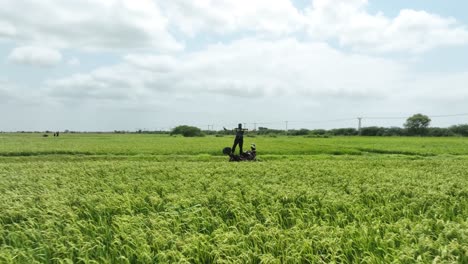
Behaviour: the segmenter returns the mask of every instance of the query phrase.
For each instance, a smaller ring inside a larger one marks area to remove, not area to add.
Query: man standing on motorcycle
[[[240,153],[241,156],[243,153],[243,138],[245,131],[249,130],[248,129],[244,129],[242,128],[242,124],[238,124],[238,128],[235,128],[236,135],[232,149],[232,154],[234,154],[236,146],[239,145]]]

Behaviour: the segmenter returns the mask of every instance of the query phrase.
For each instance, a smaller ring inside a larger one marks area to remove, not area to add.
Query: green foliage
[[[456,134],[450,129],[446,128],[430,127],[432,128],[428,128],[427,135],[433,137],[446,137],[453,136]]]
[[[358,133],[358,131],[356,129],[352,128],[339,128],[337,129],[331,129],[329,132],[330,134],[335,135],[351,136],[359,134]]]
[[[373,126],[371,127],[363,127],[361,130],[361,135],[364,136],[404,136],[406,133],[404,129],[397,127],[388,127],[390,128]]]
[[[182,135],[185,137],[199,137],[204,136],[204,135],[200,129],[196,127],[184,125],[180,125],[182,126],[177,126],[177,127],[173,129],[170,135]]]
[[[10,156],[14,157],[33,156],[69,155],[74,156],[117,156],[123,158],[131,156],[178,155],[195,155],[206,154],[222,157],[221,149],[227,146],[232,146],[234,136],[216,137],[212,136],[189,138],[177,136],[140,134],[64,134],[57,138],[43,138],[41,134],[5,134],[0,134],[0,158]],[[243,143],[247,146],[256,142],[260,155],[315,155],[319,154],[332,155],[336,154],[359,155],[381,152],[392,154],[400,154],[434,156],[442,154],[461,155],[468,155],[468,139],[457,137],[442,138],[420,137],[348,137],[334,136],[330,138],[318,138],[274,136],[259,136],[252,138],[245,137]]]
[[[374,127],[363,127],[361,130],[361,135],[364,136],[382,136],[384,132],[384,128],[383,130],[382,128],[373,126]]]
[[[390,128],[385,128],[383,132],[380,134],[383,136],[405,136],[406,134],[405,130],[399,127],[388,127]]]
[[[310,133],[312,135],[324,135],[328,134],[328,131],[324,129],[314,129],[316,130],[311,130]]]
[[[464,125],[459,125],[451,126],[449,129],[451,132],[457,135],[464,136],[464,137],[468,137],[468,124],[462,124]]]
[[[419,136],[421,135],[437,137],[460,136],[468,137],[468,125],[457,125],[449,128],[427,127],[417,125],[415,120],[405,125],[411,126],[415,125],[415,127],[405,129],[398,127],[382,127],[374,126],[361,128],[361,136]],[[304,129],[292,129],[288,131],[287,135],[292,136],[308,136],[313,137],[319,135],[348,136],[355,136],[359,134],[355,128],[338,128],[329,130],[321,129],[316,129],[312,130]],[[255,131],[251,131],[245,136],[266,135],[279,136],[287,134],[285,130],[271,129],[263,127],[259,127],[259,129]],[[205,133],[209,135],[213,134],[224,135],[231,135],[236,134],[231,130],[227,130],[225,131],[210,131]]]
[[[284,135],[286,131],[284,130],[275,129],[271,129],[264,127],[259,127],[257,131],[255,131],[256,134],[261,135]]]
[[[141,156],[134,159],[121,159],[111,156],[106,159],[84,158],[77,157],[67,162],[58,157],[42,160],[26,157],[3,160],[0,166],[0,263],[271,263],[413,263],[417,260],[422,263],[468,263],[468,179],[466,175],[468,164],[465,159],[422,159],[392,158],[388,156],[341,158],[290,160],[279,159],[275,161],[241,164],[228,163],[224,160],[197,162],[187,162],[179,160],[158,161]]]
[[[428,116],[421,114],[415,114],[407,119],[406,124],[405,122],[404,127],[408,130],[408,134],[411,135],[417,135],[422,136],[427,134],[428,130],[427,128],[429,127],[431,120]]]
[[[221,148],[232,143],[232,137],[189,138],[139,134],[68,134],[58,138],[43,138],[38,134],[0,134],[0,263],[393,263],[468,263],[468,247],[468,138],[420,138],[352,137],[314,138],[277,136],[273,138],[259,136],[255,139],[262,162],[237,164],[229,163],[220,153]]]
[[[292,130],[288,131],[288,135],[299,136],[304,136],[309,134],[311,132],[307,129],[300,129],[298,130]]]

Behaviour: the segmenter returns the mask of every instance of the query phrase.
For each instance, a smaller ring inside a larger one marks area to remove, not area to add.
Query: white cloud
[[[464,72],[448,73],[433,73],[429,76],[420,74],[415,74],[411,83],[416,89],[409,87],[407,90],[406,95],[412,99],[416,99],[418,98],[423,100],[430,104],[435,105],[443,104],[446,106],[455,103],[463,103],[465,106],[468,102],[468,90],[466,85],[468,82],[468,71],[462,71]],[[426,92],[423,92],[422,89],[417,89],[424,87]]]
[[[20,76],[27,76],[15,85],[0,82],[0,103],[1,108],[23,110],[25,115],[18,117],[17,110],[10,119],[21,127],[26,119],[34,121],[29,112],[48,117],[49,112],[70,126],[80,128],[82,123],[99,128],[103,120],[114,119],[113,127],[131,123],[142,116],[130,114],[137,109],[148,113],[147,122],[165,120],[169,123],[182,119],[186,122],[229,118],[233,120],[246,116],[259,120],[274,118],[285,120],[293,116],[300,120],[329,119],[383,112],[387,115],[424,111],[431,108],[435,112],[456,112],[466,106],[468,75],[462,65],[458,69],[461,73],[446,73],[457,66],[446,67],[445,73],[421,73],[422,69],[415,70],[412,63],[421,65],[424,61],[437,62],[435,58],[423,56],[425,51],[468,44],[468,30],[455,19],[421,11],[405,9],[393,17],[383,13],[369,13],[366,0],[313,0],[307,10],[299,10],[288,0],[269,1],[265,0],[170,0],[70,0],[18,1],[0,0],[0,39],[17,46],[8,57],[10,62],[41,66],[52,66],[62,62],[64,66],[77,66],[38,72],[31,68],[5,67],[10,79]],[[414,61],[386,56],[395,52],[410,53]],[[35,112],[18,106],[19,102],[30,105],[39,102]],[[333,49],[329,43],[337,41],[344,49]],[[108,65],[117,56],[123,58],[118,64]],[[95,52],[83,57],[83,50]]]
[[[213,32],[221,35],[238,32],[261,32],[277,34],[284,34],[299,30],[304,24],[304,18],[294,6],[290,0],[258,0],[254,1],[246,0],[201,0],[197,1],[187,0],[158,1],[171,23],[184,33],[191,35],[201,32]]]
[[[49,82],[52,94],[67,97],[80,98],[80,95],[89,98],[109,97],[122,99],[148,95],[154,92],[165,92],[191,94],[219,94],[246,97],[257,97],[283,95],[296,95],[321,97],[334,96],[349,98],[383,97],[393,88],[383,84],[398,81],[406,67],[389,60],[379,59],[358,55],[347,55],[337,51],[322,43],[303,43],[290,39],[271,42],[262,40],[246,39],[231,44],[210,46],[206,50],[189,54],[180,58],[155,56],[133,55],[125,56],[123,63],[115,66],[100,68],[88,74],[75,75],[71,77]]]
[[[380,96],[386,91],[379,83],[394,77],[392,74],[399,74],[403,69],[400,65],[389,60],[376,59],[364,56],[350,56],[335,50],[323,43],[298,42],[294,39],[271,41],[247,39],[224,45],[215,45],[208,48],[204,51],[193,54],[184,59],[185,64],[180,66],[179,77],[174,78],[175,83],[182,88],[197,92],[225,93],[238,96],[279,95],[294,94],[314,96],[351,96],[355,97]],[[189,78],[180,78],[185,75]]]
[[[47,67],[54,66],[60,63],[62,59],[62,54],[58,51],[53,49],[42,47],[24,46],[26,47],[18,47],[13,50],[10,54],[8,58],[9,61],[14,63],[34,66]]]
[[[169,1],[157,0],[116,0],[94,1],[68,0],[69,1],[51,0],[38,1],[30,0],[14,1],[0,0],[0,37],[12,38],[22,45],[45,45],[49,47],[132,52],[153,52],[164,53],[183,50],[181,42],[195,36],[210,38],[214,36],[260,36],[274,38],[307,34],[314,40],[338,40],[342,46],[349,47],[364,53],[371,52],[423,52],[437,47],[468,44],[468,30],[453,18],[445,17],[423,11],[404,9],[394,18],[386,16],[382,13],[372,14],[367,11],[368,0],[313,0],[308,10],[298,10],[290,0],[196,0],[173,0]],[[176,30],[181,41],[176,40],[169,30]]]
[[[387,115],[425,111],[446,112],[447,102],[466,104],[464,84],[468,82],[468,74],[416,74],[407,63],[362,55],[352,55],[338,51],[323,43],[311,42],[300,42],[292,38],[283,40],[270,41],[254,39],[247,39],[236,41],[230,44],[220,44],[209,46],[204,50],[176,57],[139,54],[127,55],[120,64],[99,68],[91,72],[49,81],[43,93],[68,102],[72,100],[82,103],[98,100],[103,101],[110,107],[122,108],[124,104],[133,108],[163,106],[173,112],[181,106],[173,102],[181,100],[184,105],[201,109],[205,109],[210,105],[219,107],[229,102],[256,102],[264,108],[256,110],[256,116],[264,119],[272,113],[283,113],[275,108],[280,107],[287,113],[297,115],[299,119],[308,120],[295,112],[312,105],[307,111],[327,112],[328,119],[362,113],[370,114],[383,113]]]
[[[67,61],[68,66],[69,65],[70,66],[79,66],[81,63],[79,59],[75,57],[71,58]]]
[[[94,50],[115,50],[128,49],[132,50],[157,49],[162,52],[179,50],[183,47],[167,32],[167,20],[161,13],[155,1],[147,0],[116,0],[94,1],[70,0],[66,1],[58,0],[46,0],[42,1],[28,0],[16,1],[0,0],[0,16],[9,23],[16,26],[16,36],[13,38],[19,42],[36,45],[45,43],[56,48],[70,48]]]
[[[140,71],[129,66],[129,65],[122,64],[113,66],[99,68],[87,74],[75,74],[70,77],[57,80],[51,80],[47,82],[48,87],[48,91],[52,96],[74,100],[91,99],[116,101],[129,100],[136,98],[142,98],[146,96],[143,81],[149,78],[148,73],[144,71]]]
[[[299,42],[293,39],[270,41],[251,39],[243,39],[230,44],[212,45],[205,50],[178,57],[164,57],[142,54],[125,56],[121,64],[99,68],[91,72],[49,81],[46,90],[41,92],[69,105],[99,105],[106,111],[117,109],[152,111],[155,115],[148,120],[164,120],[165,124],[175,125],[184,122],[190,124],[220,120],[235,120],[241,117],[253,121],[296,120],[300,121],[345,118],[362,115],[373,116],[397,116],[419,112],[430,114],[463,112],[468,96],[464,84],[468,82],[468,73],[452,74],[416,74],[407,63],[361,55],[351,55],[335,50],[323,43]],[[297,123],[292,124],[303,127],[341,127],[350,125],[338,122],[317,124]],[[377,125],[402,125],[397,119],[394,123],[382,122]],[[366,125],[378,124],[367,120]]]
[[[124,60],[129,64],[137,67],[138,68],[146,69],[150,71],[157,72],[164,72],[162,73],[169,72],[175,70],[178,65],[176,59],[170,56],[160,56],[135,54],[131,54],[124,57]]]
[[[12,37],[16,35],[16,29],[11,23],[4,21],[0,20],[0,38],[3,37]]]
[[[448,18],[426,12],[406,9],[400,11],[399,15],[394,18],[386,17],[383,13],[371,14],[366,11],[368,0],[314,0],[312,7],[307,10],[308,22],[308,34],[315,39],[337,39],[342,46],[347,46],[362,52],[409,52],[418,53],[427,51],[441,46],[462,45],[468,44],[468,31],[465,26],[461,25],[453,18]]]

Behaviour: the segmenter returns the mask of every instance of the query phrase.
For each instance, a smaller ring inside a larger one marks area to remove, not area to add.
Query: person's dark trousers
[[[239,145],[240,153],[241,155],[243,152],[242,153],[243,149],[243,137],[236,137],[234,143],[233,147],[232,148],[232,153],[236,152],[235,151],[236,146]]]

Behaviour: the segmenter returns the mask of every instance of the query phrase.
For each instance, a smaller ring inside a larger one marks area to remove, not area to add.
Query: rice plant
[[[357,263],[468,263],[468,161],[462,152],[455,155],[440,154],[438,149],[429,155],[366,154],[362,155],[320,155],[290,154],[287,146],[279,150],[267,149],[268,154],[262,162],[229,164],[224,157],[212,156],[198,157],[197,140],[181,155],[147,152],[126,156],[118,155],[122,149],[110,144],[107,149],[79,147],[72,147],[84,152],[102,152],[96,155],[57,154],[51,155],[12,156],[0,158],[0,263]],[[119,138],[129,149],[129,153],[138,153],[139,144],[132,145],[133,135],[128,138]],[[2,153],[14,150],[12,141]],[[98,140],[84,137],[76,140],[82,142]],[[33,146],[30,151],[35,154],[42,146]],[[395,149],[402,148],[397,138]],[[57,146],[57,150],[63,150],[71,147]],[[336,143],[330,147],[339,149],[340,145]],[[180,140],[167,137],[168,142]],[[415,146],[413,152],[422,151]]]

